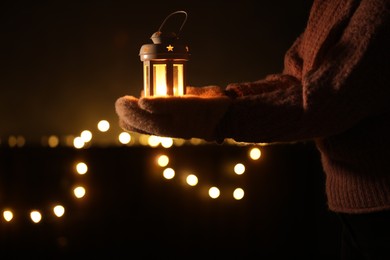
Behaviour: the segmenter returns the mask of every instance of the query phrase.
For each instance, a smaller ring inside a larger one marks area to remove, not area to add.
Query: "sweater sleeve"
[[[367,117],[374,116],[389,110],[387,98],[390,93],[385,76],[389,68],[388,35],[388,3],[384,0],[351,1],[343,7],[339,5],[327,13],[312,9],[312,13],[321,13],[322,17],[311,27],[310,19],[304,32],[292,46],[285,56],[285,68],[283,73],[272,75],[255,82],[229,84],[225,90],[236,93],[236,98],[218,127],[217,131],[221,138],[232,138],[237,141],[270,143],[271,142],[288,142],[320,138],[341,133],[356,125]],[[310,16],[314,21],[317,17]]]

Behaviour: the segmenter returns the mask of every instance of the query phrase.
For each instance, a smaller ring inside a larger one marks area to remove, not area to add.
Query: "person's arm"
[[[325,137],[341,133],[352,127],[369,116],[378,115],[389,109],[388,101],[389,91],[386,81],[386,74],[389,70],[388,7],[385,1],[365,1],[359,3],[354,11],[348,18],[340,17],[340,23],[336,24],[328,30],[328,35],[321,43],[320,47],[315,39],[307,40],[302,47],[302,36],[286,55],[286,62],[288,66],[282,74],[270,76],[263,80],[250,83],[237,83],[229,85],[226,90],[232,93],[233,103],[217,127],[217,135],[221,138],[232,138],[238,141],[251,142],[285,142]],[[308,26],[305,32],[313,36],[313,29]],[[313,61],[309,68],[305,68],[307,60]],[[317,49],[317,53],[312,54],[310,48]],[[338,18],[329,17],[329,22]],[[298,73],[301,65],[303,74]],[[324,32],[318,31],[318,35]]]

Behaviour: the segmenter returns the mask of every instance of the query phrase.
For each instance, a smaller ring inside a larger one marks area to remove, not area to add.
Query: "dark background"
[[[11,255],[27,252],[52,259],[75,256],[79,253],[122,256],[131,260],[135,255],[188,258],[198,256],[203,258],[229,256],[239,259],[252,259],[251,255],[264,259],[286,259],[310,257],[310,259],[337,259],[339,225],[334,215],[327,210],[324,192],[324,179],[318,154],[312,143],[283,144],[261,147],[263,154],[259,161],[248,161],[247,152],[251,145],[225,144],[185,145],[171,148],[119,145],[115,139],[119,129],[114,108],[115,99],[123,95],[139,95],[142,85],[142,65],[138,55],[140,48],[158,28],[167,15],[178,10],[185,10],[189,15],[180,37],[188,43],[191,53],[188,70],[189,84],[195,86],[216,85],[225,86],[230,82],[253,81],[282,70],[284,53],[303,30],[312,1],[243,1],[55,1],[47,2],[9,1],[1,4],[0,83],[0,207],[14,207],[15,218],[11,223],[1,221],[0,231],[1,253]],[[88,128],[94,133],[93,145],[82,150],[62,145],[52,149],[41,145],[42,137],[76,135]],[[169,182],[161,177],[161,171],[151,161],[154,155],[162,152],[170,154],[177,176]],[[196,172],[201,181],[195,189],[183,186],[181,179],[188,168]],[[229,175],[225,168],[239,160],[246,162],[247,170],[242,176]],[[66,207],[66,215],[60,219],[50,217],[50,204],[60,200]],[[89,171],[84,177],[76,176],[71,169],[73,162],[82,159],[88,162]],[[70,191],[75,183],[82,183],[87,186],[87,196],[81,200],[75,200]],[[206,188],[212,183],[222,188],[221,198],[213,200],[204,195]],[[41,208],[44,217],[41,223],[35,225],[27,218],[30,208]],[[245,198],[236,202],[228,195],[236,185],[245,188]],[[105,118],[111,123],[111,130],[103,134],[96,133],[96,123]],[[9,147],[9,136],[23,136],[25,143],[22,147]],[[172,20],[173,26],[181,21],[180,16]]]

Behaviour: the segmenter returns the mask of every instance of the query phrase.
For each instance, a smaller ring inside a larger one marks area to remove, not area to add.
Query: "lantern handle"
[[[161,31],[161,30],[167,20],[172,16],[176,14],[181,13],[185,15],[184,21],[183,22],[178,32],[177,31],[177,36],[178,36],[184,26],[185,23],[187,19],[187,12],[183,11],[177,11],[175,12],[174,12],[168,15],[164,20],[160,26],[158,30],[160,33]]]

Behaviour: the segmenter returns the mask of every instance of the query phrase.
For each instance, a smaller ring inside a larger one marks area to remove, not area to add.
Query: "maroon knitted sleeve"
[[[380,79],[388,63],[388,46],[383,39],[386,35],[385,26],[385,20],[388,15],[388,8],[385,1],[374,1],[333,0],[329,1],[314,1],[306,29],[286,53],[285,60],[285,68],[282,73],[268,76],[260,81],[229,84],[226,90],[235,92],[237,97],[219,125],[218,132],[223,137],[233,138],[238,141],[253,142],[286,142],[318,138],[339,134],[351,128],[369,116],[379,113],[388,107],[389,88]]]

